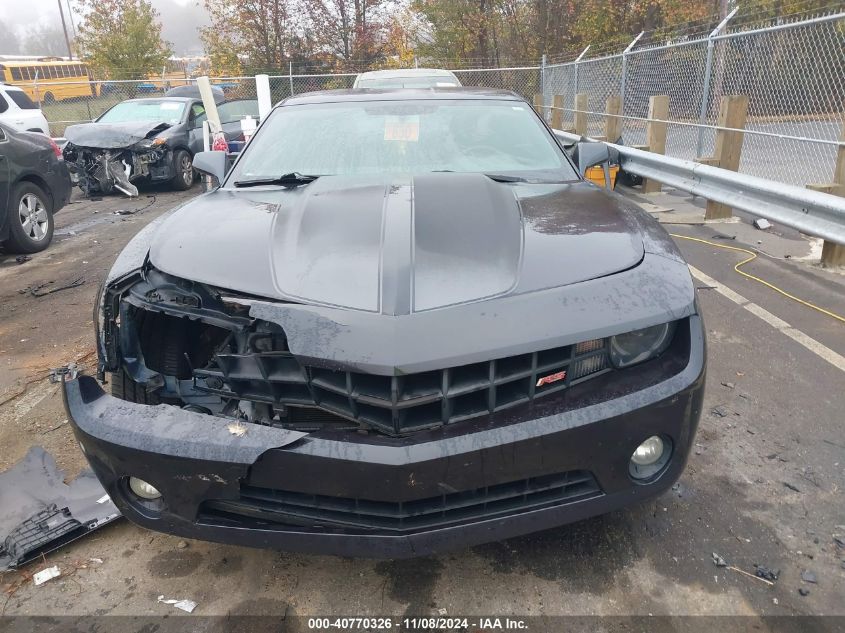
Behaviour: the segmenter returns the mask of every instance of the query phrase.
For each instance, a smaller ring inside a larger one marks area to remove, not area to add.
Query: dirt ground
[[[705,288],[699,294],[706,322],[710,357],[704,413],[688,467],[675,489],[651,502],[551,531],[432,557],[403,561],[376,561],[292,554],[190,541],[147,531],[121,520],[21,570],[3,574],[2,614],[28,615],[95,614],[196,617],[227,614],[290,615],[510,614],[529,615],[845,615],[845,551],[835,538],[845,539],[845,376],[841,370],[718,292]],[[0,467],[9,468],[33,445],[44,446],[72,479],[86,464],[70,433],[57,387],[44,380],[50,368],[71,362],[93,363],[92,308],[95,294],[115,255],[133,234],[166,210],[199,191],[189,192],[143,191],[137,200],[109,196],[98,202],[77,199],[57,216],[57,237],[50,249],[19,265],[11,255],[0,254]],[[839,354],[845,356],[845,326],[775,294],[731,271],[739,257],[702,244],[682,241],[678,243],[691,264]],[[760,258],[753,270],[796,294],[845,315],[845,277],[790,259]],[[706,238],[734,233],[734,244],[755,244],[753,229],[731,225],[687,225],[672,227],[677,233]],[[199,605],[191,616],[156,601],[158,596],[193,599]],[[788,235],[770,238],[771,247],[805,253],[807,241]],[[47,564],[59,565],[63,576],[36,587],[29,576]],[[772,587],[754,577],[755,564],[781,570]],[[27,288],[55,289],[82,277],[81,286],[36,298]],[[751,576],[713,563],[713,552]],[[816,582],[801,579],[804,571],[813,572]]]

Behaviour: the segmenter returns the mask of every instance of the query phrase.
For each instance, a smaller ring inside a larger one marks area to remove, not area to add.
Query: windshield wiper
[[[504,183],[508,183],[529,182],[529,180],[523,177],[510,175],[500,174],[495,174],[485,173],[484,175],[494,181]]]
[[[278,177],[235,181],[234,184],[235,187],[245,187],[267,185],[279,185],[290,188],[308,184],[320,177],[319,175],[304,175],[297,172],[291,172]]]

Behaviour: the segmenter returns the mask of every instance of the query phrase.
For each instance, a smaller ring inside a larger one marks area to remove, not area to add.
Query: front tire
[[[51,198],[42,188],[30,182],[21,182],[13,189],[10,201],[9,214],[10,231],[6,246],[10,251],[18,253],[33,253],[41,251],[48,247],[52,239],[54,228]]]
[[[194,174],[191,155],[187,150],[180,149],[175,151],[173,156],[175,173],[171,183],[172,187],[176,190],[183,191],[190,189],[194,182]]]

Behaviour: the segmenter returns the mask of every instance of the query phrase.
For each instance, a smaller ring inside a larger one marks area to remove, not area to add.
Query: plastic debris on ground
[[[809,570],[805,570],[801,572],[801,579],[805,582],[815,584],[817,583],[817,576],[813,571]]]
[[[120,513],[111,501],[97,503],[106,492],[90,470],[84,471],[69,484],[64,483],[65,474],[57,466],[54,458],[41,447],[32,447],[23,459],[8,470],[0,474],[0,529],[0,570],[17,567],[70,542],[118,518]]]
[[[197,603],[188,599],[183,599],[179,600],[175,599],[165,599],[163,594],[158,597],[158,602],[164,604],[171,605],[186,612],[191,613],[196,609]]]
[[[761,230],[765,230],[769,229],[773,225],[769,221],[764,218],[755,219],[753,223],[756,228]]]
[[[38,572],[33,575],[33,581],[36,586],[44,583],[56,577],[60,576],[61,572],[57,566],[53,566],[44,569]]]

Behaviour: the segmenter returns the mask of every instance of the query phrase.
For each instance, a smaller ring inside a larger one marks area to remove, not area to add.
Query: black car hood
[[[77,146],[107,149],[118,149],[128,147],[148,138],[154,137],[172,126],[168,123],[136,122],[131,122],[115,124],[93,122],[69,126],[65,131],[65,138],[71,143]]]
[[[479,174],[432,173],[411,178],[382,178],[365,181],[344,177],[325,177],[300,188],[221,189],[193,200],[162,222],[153,238],[149,261],[163,272],[226,289],[274,299],[398,315],[490,298],[568,285],[612,274],[638,265],[644,254],[641,230],[631,211],[597,188],[584,182],[550,185],[502,184]]]

